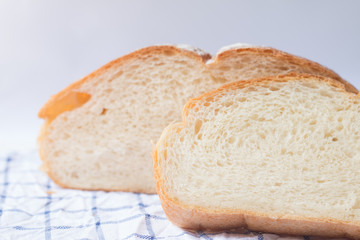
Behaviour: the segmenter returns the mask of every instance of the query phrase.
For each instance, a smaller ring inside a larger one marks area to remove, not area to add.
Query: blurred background
[[[360,89],[360,1],[354,0],[318,0],[314,1],[278,0],[202,0],[142,0],[120,1],[63,0],[59,1],[37,0],[0,0],[0,156],[14,151],[25,152],[36,148],[36,138],[42,122],[37,116],[39,109],[50,97],[71,83],[85,76],[110,61],[134,50],[154,44],[173,43],[184,43],[199,47],[210,53],[215,54],[217,50],[223,46],[239,42],[257,45],[271,46],[287,52],[314,60],[332,69]]]

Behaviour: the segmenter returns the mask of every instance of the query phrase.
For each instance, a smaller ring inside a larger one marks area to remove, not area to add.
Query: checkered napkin
[[[162,209],[157,195],[153,195],[117,192],[86,191],[63,189],[57,186],[42,172],[38,170],[41,163],[35,151],[25,155],[14,154],[0,158],[0,239],[101,239],[188,239],[249,239],[253,240],[296,239],[316,239],[307,237],[281,237],[271,234],[263,234],[246,231],[232,232],[222,232],[217,234],[201,232],[193,233],[187,232],[175,226],[168,221]]]

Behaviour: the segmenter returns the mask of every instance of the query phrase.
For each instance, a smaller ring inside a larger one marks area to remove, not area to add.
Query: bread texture
[[[170,124],[164,131],[153,152],[155,175],[158,193],[167,217],[174,223],[183,228],[193,230],[209,230],[213,231],[238,228],[282,234],[311,235],[330,237],[347,237],[360,240],[360,95],[346,90],[345,85],[333,79],[310,75],[296,74],[285,75],[231,83],[191,100],[184,106],[182,122]]]
[[[221,52],[210,61],[210,55],[198,49],[185,46],[150,46],[136,51],[111,62],[53,96],[39,112],[39,117],[45,119],[39,138],[39,149],[43,164],[43,168],[56,183],[64,187],[80,189],[128,191],[150,193],[156,193],[151,156],[152,142],[156,142],[164,128],[171,122],[181,120],[181,109],[188,99],[217,88],[226,83],[242,79],[250,79],[254,77],[284,74],[290,72],[309,73],[333,78],[341,82],[346,82],[332,71],[316,63],[271,48],[247,47],[232,48]],[[355,88],[348,84],[349,88],[355,92]]]

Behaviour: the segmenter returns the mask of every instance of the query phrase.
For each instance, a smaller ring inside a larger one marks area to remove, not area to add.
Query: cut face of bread
[[[155,188],[151,155],[152,145],[160,136],[163,129],[171,122],[181,120],[181,109],[188,99],[217,88],[223,84],[242,79],[247,79],[260,75],[265,76],[290,72],[304,72],[331,77],[344,82],[337,74],[318,64],[269,48],[242,48],[225,51],[216,56],[210,64],[204,64],[211,56],[197,49],[181,46],[151,46],[137,51],[111,62],[83,79],[71,85],[51,98],[40,111],[39,116],[46,120],[39,137],[40,154],[43,161],[43,167],[54,181],[64,187],[95,190],[114,190],[155,193]],[[238,67],[241,63],[245,67],[240,72]],[[309,70],[307,65],[316,66]],[[252,60],[246,62],[246,56]],[[282,61],[284,68],[280,67]],[[287,67],[290,63],[292,67]]]
[[[183,122],[169,125],[164,131],[154,151],[155,174],[159,195],[168,218],[182,228],[215,230],[246,227],[252,230],[279,233],[360,238],[360,99],[359,95],[345,91],[344,86],[335,80],[307,75],[292,75],[233,83],[189,101],[183,110]]]

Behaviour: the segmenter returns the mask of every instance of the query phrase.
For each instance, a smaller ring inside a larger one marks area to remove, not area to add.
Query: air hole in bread
[[[262,132],[258,134],[261,139],[265,139],[266,137],[266,135]]]
[[[337,126],[336,130],[340,131],[341,129],[342,131],[343,127],[344,126],[341,125]]]
[[[250,92],[257,91],[254,87],[249,87],[245,89],[244,92],[246,93]]]
[[[320,93],[322,96],[329,97],[329,98],[333,97],[333,94],[329,93],[331,92],[325,91],[320,91]]]
[[[318,88],[317,85],[311,82],[303,82],[301,85],[305,87],[314,89]]]
[[[63,139],[66,140],[70,138],[70,134],[66,133],[64,133]]]
[[[210,102],[214,101],[214,98],[213,97],[209,97],[205,99],[205,101]]]
[[[318,122],[315,120],[311,120],[309,124],[312,125],[314,125]]]
[[[249,57],[244,57],[240,60],[243,60],[241,61],[245,63],[248,62],[252,62],[251,57],[250,59],[250,55]]]
[[[221,161],[217,160],[219,161],[216,161],[216,165],[220,167],[223,167],[224,165]]]
[[[202,80],[203,79],[197,78],[195,79],[194,79],[193,83],[196,84],[200,84]]]
[[[236,69],[240,69],[244,68],[244,65],[242,64],[235,64],[234,67]]]
[[[103,108],[101,113],[99,114],[101,115],[105,115],[107,113],[108,109],[107,108]]]
[[[213,78],[214,82],[217,83],[224,83],[228,82],[228,79],[225,77],[221,76],[217,76],[217,78]]]
[[[186,65],[189,63],[187,61],[181,60],[175,60],[174,63],[181,65]]]
[[[332,132],[327,131],[324,133],[324,137],[327,138],[332,137]]]
[[[279,66],[278,69],[282,71],[289,71],[290,70],[289,67],[283,66]]]
[[[131,65],[133,66],[129,66],[129,70],[132,71],[136,70],[139,66],[140,65]]]
[[[198,134],[200,130],[202,125],[202,121],[198,119],[197,119],[195,123],[195,125],[194,132],[196,136]]]
[[[164,50],[164,55],[169,56],[167,57],[174,56],[176,54],[175,51],[167,50],[165,52]]]
[[[228,71],[232,68],[230,66],[224,65],[225,66],[221,66],[218,68],[222,71]]]
[[[349,158],[353,158],[355,156],[356,152],[352,152],[354,151],[347,149],[345,150],[344,151],[345,155]]]
[[[156,68],[157,67],[165,65],[165,63],[161,62],[157,62],[159,63],[155,63]],[[155,61],[157,61],[156,59]]]
[[[210,106],[210,103],[209,102],[205,102],[203,105],[207,107],[208,106]]]
[[[189,71],[185,69],[181,71],[182,74],[186,76],[187,75],[189,74]],[[195,82],[198,83],[199,83],[199,80],[201,79],[195,79],[194,82],[195,84]]]
[[[78,179],[79,177],[77,172],[71,172],[71,176],[70,174],[71,178]]]
[[[355,201],[355,202],[352,208],[355,209],[360,209],[360,200],[358,197]]]
[[[254,114],[250,116],[250,119],[254,120],[258,120],[259,116],[258,114]]]
[[[279,89],[279,88],[274,86],[270,86],[269,89],[271,91],[278,91]]]
[[[89,154],[93,154],[94,152],[94,151],[90,149],[85,151],[87,152],[85,153]]]
[[[226,102],[222,104],[222,105],[226,107],[230,107],[233,103],[234,102]]]

